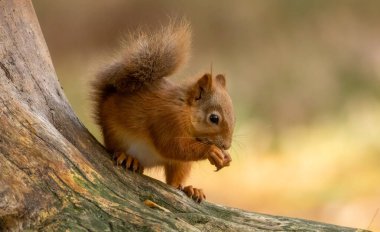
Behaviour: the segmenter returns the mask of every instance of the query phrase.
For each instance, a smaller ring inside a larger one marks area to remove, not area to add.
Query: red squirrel
[[[220,74],[215,76],[207,73],[188,84],[176,84],[169,79],[187,59],[191,42],[190,25],[186,22],[175,22],[152,33],[140,32],[133,35],[129,41],[122,47],[120,56],[100,72],[93,84],[96,121],[101,127],[106,149],[113,154],[117,164],[135,172],[143,173],[144,168],[159,167],[164,167],[167,184],[180,189],[197,202],[204,200],[205,196],[202,190],[191,186],[183,187],[184,182],[189,175],[193,161],[208,159],[218,170],[230,164],[231,158],[227,150],[230,148],[235,121],[231,99],[226,89],[226,81],[225,76]]]

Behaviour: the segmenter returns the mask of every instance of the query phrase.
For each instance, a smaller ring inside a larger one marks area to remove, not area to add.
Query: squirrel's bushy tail
[[[159,78],[173,74],[178,68],[182,64],[187,60],[190,43],[190,25],[184,21],[180,22],[172,23],[165,27],[161,28],[161,30],[152,34],[141,32],[136,35],[132,36],[129,44],[127,43],[123,52],[124,56],[121,61],[124,69],[129,77],[142,82],[149,81],[153,81]]]
[[[129,39],[125,42],[121,50],[120,58],[116,59],[116,62],[105,68],[99,75],[94,84],[95,90],[98,97],[103,98],[114,92],[132,92],[163,77],[169,76],[175,72],[187,59],[191,41],[190,25],[186,21],[173,22],[157,31],[153,33],[139,32],[131,35]]]

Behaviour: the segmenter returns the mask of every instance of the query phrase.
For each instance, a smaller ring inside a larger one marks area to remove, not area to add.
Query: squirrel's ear
[[[217,82],[223,86],[224,87],[226,87],[226,80],[224,75],[220,74],[219,73],[216,77]]]
[[[205,73],[207,74],[205,74],[197,81],[197,85],[199,89],[201,89],[206,92],[210,91],[212,87],[212,78],[211,74]]]
[[[191,91],[189,99],[190,101],[191,102],[195,100],[200,100],[203,96],[203,95],[211,90],[212,86],[212,78],[211,74],[206,73],[196,82]]]

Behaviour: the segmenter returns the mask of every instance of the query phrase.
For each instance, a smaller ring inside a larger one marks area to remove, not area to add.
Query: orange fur
[[[94,84],[95,113],[98,123],[102,129],[105,145],[109,152],[124,152],[137,159],[143,167],[164,166],[167,183],[177,187],[182,184],[191,171],[191,161],[207,159],[219,169],[228,165],[231,160],[227,151],[230,147],[234,124],[234,119],[231,99],[227,93],[225,77],[221,75],[213,77],[208,73],[189,85],[178,85],[165,78],[170,75],[186,60],[188,49],[190,45],[190,32],[188,23],[181,23],[171,25],[157,33],[150,35],[141,33],[132,41],[130,46],[122,50],[125,52],[117,62],[104,69]],[[211,114],[217,115],[221,118],[217,124],[210,122],[209,118]]]
[[[191,170],[191,162],[171,162],[166,164],[165,165],[165,169],[166,183],[172,186],[176,187],[180,187],[184,182],[189,175]]]

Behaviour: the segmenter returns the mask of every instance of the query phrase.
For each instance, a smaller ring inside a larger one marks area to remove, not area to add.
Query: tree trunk
[[[26,229],[48,231],[216,231],[292,230],[313,231],[355,231],[352,229],[298,219],[252,213],[209,203],[197,204],[180,192],[159,181],[115,167],[108,154],[80,122],[73,112],[59,84],[31,2],[24,0],[0,0],[0,226],[0,230],[18,231]],[[147,199],[154,203],[144,203]]]

